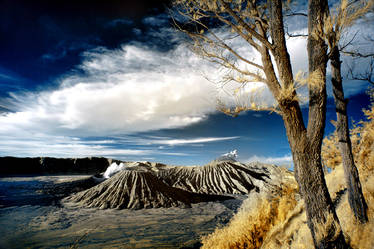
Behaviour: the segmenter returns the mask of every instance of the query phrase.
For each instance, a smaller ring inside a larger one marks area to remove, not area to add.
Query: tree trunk
[[[337,119],[337,132],[339,140],[339,148],[341,153],[344,172],[348,190],[348,198],[351,209],[356,217],[361,223],[365,223],[368,221],[367,210],[367,205],[363,195],[358,172],[354,162],[348,124],[347,109],[347,101],[344,97],[341,74],[341,67],[340,54],[337,46],[334,46],[331,51],[330,61],[331,63],[332,82]]]
[[[284,121],[293,157],[295,173],[295,177],[298,183],[300,192],[304,200],[306,209],[308,227],[309,227],[312,235],[315,247],[319,249],[336,248],[349,248],[345,241],[334,207],[325,182],[321,159],[320,147],[311,144],[306,131],[302,122],[300,108],[296,102],[282,108]]]
[[[305,202],[307,217],[307,222],[312,234],[315,247],[320,249],[333,248],[349,248],[345,241],[325,180],[321,160],[321,148],[325,124],[326,110],[326,83],[327,49],[322,39],[313,39],[312,33],[317,29],[317,25],[322,25],[324,20],[324,15],[328,9],[326,0],[310,0],[308,8],[309,24],[308,54],[309,56],[309,70],[310,74],[315,72],[319,73],[321,78],[316,86],[309,86],[309,109],[308,130],[305,127],[299,104],[295,98],[296,93],[295,90],[289,98],[283,98],[276,95],[276,92],[272,91],[278,102],[280,107],[293,157],[295,173],[295,177],[298,183],[300,192]],[[292,69],[284,37],[284,28],[282,14],[282,4],[281,0],[268,0],[270,19],[271,37],[275,45],[273,53],[279,72],[279,76],[283,89],[287,89],[288,86],[293,83]],[[271,59],[266,59],[266,53],[262,52],[262,58],[265,69],[270,68]],[[271,75],[265,71],[268,80],[272,80]]]
[[[308,127],[305,129],[299,105],[293,102],[284,105],[283,116],[294,161],[295,172],[295,176],[299,186],[301,194],[305,202],[308,227],[310,228],[314,243],[316,248],[349,248],[345,241],[325,180],[321,160],[321,148],[325,125],[326,113],[326,81],[327,49],[326,45],[322,39],[315,35],[323,24],[325,15],[328,11],[328,5],[326,0],[309,0],[308,5],[308,43],[307,47],[308,51],[309,75],[314,78],[313,83],[309,82],[309,108]]]

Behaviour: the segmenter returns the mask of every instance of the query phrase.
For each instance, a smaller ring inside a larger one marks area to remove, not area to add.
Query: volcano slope
[[[228,161],[214,161],[209,164],[204,166],[178,167],[174,167],[167,170],[159,170],[157,173],[158,176],[171,186],[193,192],[208,194],[248,194],[253,190],[257,192],[265,190],[269,190],[278,186],[284,177],[287,177],[289,172],[284,168],[280,168],[274,165],[268,165],[259,163],[243,164],[238,162]]]
[[[267,192],[276,190],[281,184],[284,178],[293,177],[287,169],[278,167],[274,165],[269,165],[257,163],[247,164],[230,161],[214,161],[209,164],[204,166],[170,166],[162,164],[145,162],[127,163],[125,169],[103,182],[87,190],[71,195],[63,201],[74,202],[81,206],[88,207],[126,209],[154,208],[163,207],[174,207],[176,206],[187,207],[194,203],[209,201],[222,200],[233,198],[231,194],[248,194],[253,191],[260,192],[264,191]]]

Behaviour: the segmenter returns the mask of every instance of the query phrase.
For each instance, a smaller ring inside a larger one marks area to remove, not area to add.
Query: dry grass
[[[294,183],[290,181],[282,186],[282,190],[277,194],[252,194],[248,200],[244,202],[241,209],[233,218],[227,226],[221,228],[217,228],[215,232],[201,239],[204,249],[211,248],[219,249],[228,248],[298,248],[314,248],[310,231],[307,227],[303,201],[299,200]],[[333,170],[325,177],[332,198],[337,204],[336,211],[344,234],[353,249],[367,249],[374,248],[374,130],[374,103],[364,112],[367,120],[359,122],[351,131],[351,137],[356,164],[358,168],[363,191],[368,207],[369,222],[364,225],[358,223],[353,214],[348,203],[344,173],[337,143],[337,137],[336,132],[324,140],[323,153],[324,163]]]
[[[369,222],[367,224],[363,225],[359,223],[354,219],[354,215],[351,210],[347,199],[347,195],[343,196],[342,202],[337,210],[337,213],[344,232],[346,236],[350,241],[352,248],[357,249],[368,249],[373,248],[374,244],[374,206],[374,190],[373,186],[374,176],[365,179],[361,179],[364,195],[366,199],[369,208],[368,211]]]
[[[294,209],[297,203],[296,198],[295,200],[296,188],[292,185],[287,185],[279,191],[279,195],[276,197],[270,198],[258,193],[252,194],[249,202],[244,202],[244,203],[240,211],[233,217],[228,226],[216,229],[214,233],[202,238],[203,248],[207,248],[226,249],[231,248],[235,249],[244,248],[260,248],[262,245],[272,233],[270,231],[276,228],[277,225],[289,219],[289,212]],[[257,211],[261,209],[261,213]]]

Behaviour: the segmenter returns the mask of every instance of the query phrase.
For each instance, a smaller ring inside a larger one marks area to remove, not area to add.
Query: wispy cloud
[[[201,138],[183,139],[165,139],[155,140],[149,143],[156,144],[173,146],[178,145],[195,144],[208,143],[222,141],[237,139],[240,137],[237,136],[233,137],[205,137]]]
[[[114,157],[120,159],[142,159],[154,155],[183,156],[187,156],[187,153],[178,153],[166,150],[161,150],[156,148],[140,149],[132,149],[120,148],[117,146],[113,146],[113,142],[109,140],[85,141],[76,138],[61,136],[48,136],[41,134],[35,134],[31,137],[20,138],[8,137],[4,137],[0,142],[0,156],[14,156],[31,157],[38,156],[61,157],[78,157],[97,156]]]
[[[153,26],[164,26],[168,23],[170,18],[165,14],[160,14],[156,16],[151,16],[147,17],[142,20],[143,24]]]
[[[0,74],[0,78],[1,80],[12,81],[17,81],[18,79],[13,76],[7,74],[1,73]]]

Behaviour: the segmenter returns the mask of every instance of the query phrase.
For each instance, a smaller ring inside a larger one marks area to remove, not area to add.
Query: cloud
[[[6,106],[1,105],[1,101],[0,104],[0,115],[2,115],[2,113],[8,113],[13,111],[11,110]]]
[[[270,106],[274,104],[274,100],[270,92],[263,83],[251,83],[241,89],[237,95],[226,94],[226,92],[233,92],[238,86],[234,84],[228,84],[222,89],[219,84],[214,84],[205,79],[203,75],[214,81],[222,78],[226,71],[218,70],[216,66],[193,54],[186,45],[182,44],[166,52],[161,52],[135,42],[123,46],[119,49],[111,50],[103,48],[97,48],[83,53],[83,60],[79,68],[83,73],[71,73],[61,77],[59,89],[36,92],[26,92],[22,94],[13,94],[14,106],[18,107],[19,111],[0,117],[0,132],[16,131],[16,129],[27,129],[49,134],[91,136],[97,134],[105,135],[131,133],[181,127],[190,125],[206,119],[207,115],[216,112],[216,102],[217,98],[221,100],[228,105],[249,105],[254,102],[264,106]],[[294,71],[305,70],[307,66],[306,51],[306,40],[301,38],[294,38],[287,41],[291,58],[293,62]],[[260,63],[259,54],[255,52],[240,39],[231,39],[230,44],[243,56],[255,62]],[[229,35],[224,31],[218,29],[217,34],[223,37]],[[169,29],[161,28],[162,33],[171,33],[176,31]],[[177,34],[173,38],[181,41]],[[149,17],[143,21],[150,21]]]
[[[258,162],[271,164],[282,165],[292,165],[293,163],[292,155],[288,154],[280,157],[271,157],[259,156],[255,155],[246,160],[243,161],[247,163],[250,162]]]
[[[123,18],[118,18],[120,19],[116,19],[112,20],[104,25],[106,27],[112,28],[113,27],[125,25],[123,26],[129,26],[133,24],[133,21],[131,19]]]
[[[24,84],[27,80],[18,74],[6,68],[0,66],[0,87],[4,92],[4,93],[0,93],[0,95],[4,95],[5,91],[17,90],[16,91],[26,90],[25,89],[22,85],[23,82]]]
[[[114,157],[120,159],[129,159],[144,158],[150,155],[186,156],[189,154],[183,153],[178,153],[151,148],[145,149],[134,149],[120,148],[115,146],[113,141],[107,140],[85,141],[78,138],[62,136],[50,136],[42,134],[32,134],[32,136],[26,137],[16,137],[12,136],[4,137],[3,135],[0,141],[0,156],[16,156],[31,157],[35,156],[58,157],[80,157],[95,156]]]
[[[207,143],[221,141],[223,141],[236,139],[240,138],[236,136],[234,137],[206,137],[202,138],[182,139],[165,139],[155,140],[149,143],[154,144],[167,145],[172,146],[179,145],[194,144]]]
[[[17,81],[18,79],[13,76],[7,74],[1,73],[0,74],[0,80],[11,81]]]
[[[132,133],[188,126],[206,119],[209,114],[216,112],[216,98],[225,99],[229,102],[231,97],[224,92],[232,90],[233,85],[228,83],[223,90],[219,85],[206,80],[203,75],[211,79],[221,79],[224,73],[217,70],[216,65],[212,64],[192,53],[186,45],[182,44],[171,50],[164,52],[157,51],[138,43],[126,44],[120,49],[110,50],[103,48],[97,48],[84,53],[82,64],[78,67],[83,73],[72,73],[61,77],[60,85],[57,89],[38,92],[26,92],[22,94],[13,94],[13,105],[18,107],[19,111],[0,117],[0,133],[12,131],[16,133],[18,129],[25,129],[48,134],[90,136]],[[273,102],[272,97],[266,89],[261,93],[252,89],[264,89],[264,84],[254,84],[244,87],[242,100],[249,96],[260,102]],[[173,29],[166,32],[175,32]]]
[[[169,16],[165,14],[160,14],[156,16],[153,16],[145,17],[142,21],[143,24],[151,26],[165,26],[169,21]]]
[[[96,156],[113,157],[125,160],[142,160],[151,156],[192,156],[188,153],[173,152],[169,146],[175,146],[188,145],[193,146],[208,143],[237,139],[240,137],[204,137],[184,139],[174,139],[162,137],[153,137],[143,138],[135,136],[128,136],[108,138],[89,140],[76,137],[64,136],[56,136],[41,134],[29,133],[25,131],[21,134],[9,135],[7,136],[3,135],[0,141],[0,156],[17,156],[30,157],[37,156],[60,157],[79,157]]]
[[[192,124],[205,119],[206,115],[215,111],[216,86],[206,80],[196,72],[198,68],[205,65],[185,47],[181,46],[170,52],[164,53],[133,45],[127,45],[118,50],[108,50],[101,48],[86,53],[81,68],[85,71],[85,75],[70,75],[62,79],[60,88],[50,91],[14,95],[14,100],[21,107],[20,111],[0,118],[1,127],[25,128],[52,133],[67,134],[91,135],[96,133],[105,134],[126,133],[180,127]],[[5,132],[5,128],[0,128],[0,130]]]
[[[218,69],[216,65],[212,64],[192,53],[188,47],[182,43],[182,38],[173,29],[153,27],[145,37],[165,37],[179,44],[167,51],[160,51],[144,44],[134,42],[124,45],[119,49],[111,50],[99,47],[82,53],[82,62],[77,69],[60,77],[59,87],[38,92],[11,93],[11,104],[19,111],[0,116],[0,129],[1,151],[12,153],[11,148],[19,152],[22,148],[26,154],[40,153],[43,149],[34,149],[38,146],[47,150],[51,145],[52,154],[60,151],[62,155],[74,151],[79,154],[94,155],[106,155],[109,151],[119,154],[143,153],[149,155],[155,151],[116,150],[108,146],[90,144],[74,143],[71,137],[109,136],[119,134],[127,134],[188,126],[202,121],[216,111],[217,97],[230,105],[240,102],[247,106],[251,100],[263,105],[272,105],[274,100],[264,83],[251,83],[240,90],[240,97],[227,94],[238,87],[233,84],[228,84],[222,87],[207,80],[204,76],[214,81],[221,79],[226,71]],[[306,39],[300,38],[287,39],[287,43],[294,71],[307,70]],[[161,145],[172,145],[193,144],[233,139],[237,137],[223,138],[211,138],[177,139],[159,139],[150,143]],[[230,44],[244,57],[254,62],[261,63],[260,55],[255,52],[240,39],[230,39]],[[346,90],[349,95],[362,90],[363,86],[355,86]],[[65,143],[59,143],[50,138],[55,137],[65,137]],[[154,18],[144,19],[144,22],[158,23]],[[35,146],[27,141],[33,141],[34,136],[39,136]],[[219,30],[218,35],[227,36],[227,31]],[[268,162],[275,162],[273,158],[262,158]],[[285,162],[291,158],[284,157]],[[13,140],[17,142],[11,146]],[[24,147],[20,146],[23,141]],[[306,31],[302,29],[296,31]]]

